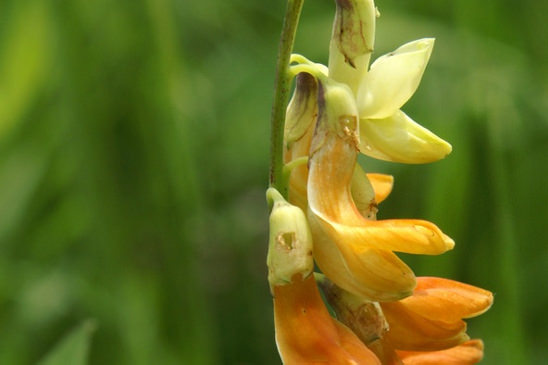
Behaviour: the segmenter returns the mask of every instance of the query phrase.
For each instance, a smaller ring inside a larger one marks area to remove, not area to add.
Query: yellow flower
[[[392,52],[380,57],[368,68],[370,57],[373,50],[376,12],[373,0],[338,0],[337,5],[337,12],[330,46],[329,77],[336,81],[348,84],[357,100],[360,122],[360,151],[368,156],[383,160],[407,163],[423,163],[432,162],[443,158],[451,152],[451,145],[415,122],[400,109],[409,99],[417,89],[431,54],[434,42],[434,38],[426,38],[407,43]]]
[[[320,94],[319,99],[320,110],[315,133],[311,143],[307,191],[309,208],[308,215],[314,241],[314,256],[319,267],[331,280],[344,289],[366,298],[377,301],[397,300],[410,295],[415,285],[415,277],[411,270],[392,251],[420,254],[440,254],[453,247],[454,242],[433,224],[427,221],[410,219],[400,220],[383,220],[377,221],[366,219],[357,208],[352,197],[351,189],[358,150],[358,125],[357,108],[352,97],[350,89],[345,85],[329,81],[319,83]]]

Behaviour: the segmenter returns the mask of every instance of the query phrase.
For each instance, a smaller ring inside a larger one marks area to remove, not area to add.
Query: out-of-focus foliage
[[[75,365],[86,365],[88,360],[88,355],[92,334],[94,330],[94,326],[93,321],[88,320],[80,325],[65,336],[38,364],[41,365],[64,365],[68,364]]]
[[[267,183],[269,118],[277,46],[284,1],[88,0],[5,0],[0,3],[0,364],[32,364],[43,358],[66,333],[84,319],[93,318],[97,326],[90,349],[90,364],[279,364],[273,337],[271,298],[266,281],[267,214],[264,192]],[[486,364],[538,364],[548,357],[548,291],[546,222],[548,218],[548,50],[546,18],[548,3],[541,1],[413,1],[377,0],[382,15],[378,22],[377,57],[409,40],[429,36],[438,38],[421,86],[404,111],[454,145],[454,151],[446,160],[426,166],[407,166],[363,159],[364,169],[395,174],[395,192],[381,208],[380,217],[420,217],[435,222],[456,240],[456,250],[437,258],[405,258],[419,275],[444,275],[492,290],[496,294],[494,307],[483,317],[470,321],[470,333],[486,340]],[[327,1],[306,1],[295,51],[325,63],[334,5]]]

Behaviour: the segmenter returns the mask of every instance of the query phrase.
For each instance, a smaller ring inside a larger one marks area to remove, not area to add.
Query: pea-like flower
[[[374,45],[374,29],[378,13],[372,0],[336,0],[337,8],[331,41],[328,67],[312,62],[300,55],[291,56],[288,77],[295,76],[296,84],[294,94],[287,107],[284,134],[283,169],[273,169],[271,184],[289,195],[287,200],[271,186],[266,193],[271,208],[268,262],[270,287],[273,295],[277,346],[285,364],[474,364],[483,357],[483,342],[468,337],[464,320],[482,313],[491,306],[493,298],[491,292],[451,280],[428,277],[415,278],[413,271],[398,257],[397,253],[437,255],[453,248],[454,242],[433,223],[418,219],[377,219],[378,205],[392,192],[393,178],[389,175],[366,173],[356,161],[360,152],[377,159],[406,163],[425,163],[439,160],[451,152],[451,145],[412,120],[401,109],[417,89],[433,49],[434,39],[426,38],[410,42],[370,63]],[[334,319],[325,307],[313,275],[314,260],[323,273],[315,275],[336,314]]]
[[[352,365],[363,364],[380,365],[380,362],[371,350],[367,348],[353,332],[329,314],[319,293],[314,277],[311,273],[313,269],[312,254],[312,243],[309,230],[304,213],[300,208],[290,204],[274,189],[270,188],[267,192],[267,198],[273,207],[270,217],[270,233],[269,252],[267,262],[269,269],[269,281],[273,296],[276,340],[281,357],[285,364],[345,364]]]
[[[338,287],[325,277],[320,277],[319,282],[326,295],[328,301],[334,309],[338,319],[349,326],[367,346],[374,350],[384,364],[400,363],[400,358],[406,364],[445,364],[449,363],[462,364],[475,363],[482,359],[483,347],[481,340],[470,340],[466,332],[466,324],[463,319],[476,317],[489,309],[493,301],[493,294],[483,289],[451,280],[433,277],[417,277],[417,286],[412,295],[399,301],[375,303],[356,296]]]
[[[377,301],[397,300],[411,294],[415,284],[415,278],[411,269],[396,256],[393,251],[420,254],[440,254],[452,248],[455,243],[435,225],[426,221],[413,219],[393,220],[370,220],[363,216],[355,205],[351,191],[358,150],[358,113],[351,91],[346,85],[327,80],[319,83],[319,115],[315,133],[311,143],[307,191],[309,211],[308,216],[314,241],[314,256],[319,267],[331,280],[341,287],[357,295]]]
[[[434,38],[425,38],[407,43],[393,51],[376,59],[369,68],[369,62],[373,49],[375,29],[375,19],[378,14],[372,0],[337,0],[337,11],[330,48],[329,69],[329,77],[335,80],[349,85],[355,95],[359,113],[360,123],[359,133],[360,137],[359,149],[364,154],[378,159],[406,163],[423,163],[432,162],[443,158],[452,151],[451,145],[414,121],[400,109],[410,98],[418,87],[431,54],[434,43]]]
[[[432,277],[418,277],[417,286],[412,295],[397,302],[381,303],[382,310],[390,328],[385,337],[396,349],[412,351],[434,351],[447,349],[460,344],[469,339],[466,333],[466,324],[463,319],[475,317],[483,313],[489,309],[493,301],[493,296],[491,292],[474,286],[447,279]]]

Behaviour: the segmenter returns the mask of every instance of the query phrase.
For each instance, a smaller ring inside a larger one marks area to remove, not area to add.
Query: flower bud
[[[284,285],[290,283],[295,275],[300,274],[303,279],[309,276],[312,272],[314,267],[312,255],[312,239],[309,227],[304,212],[299,208],[288,203],[274,187],[267,190],[267,200],[273,205],[269,220],[270,226],[269,249],[267,259],[267,263],[269,270],[268,279],[271,287],[278,285]]]

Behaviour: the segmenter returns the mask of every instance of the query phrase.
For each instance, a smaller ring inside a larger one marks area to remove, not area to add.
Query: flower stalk
[[[304,0],[288,0],[279,46],[277,63],[273,106],[271,114],[271,136],[270,159],[270,174],[269,183],[270,187],[276,188],[284,197],[287,197],[287,184],[283,175],[283,145],[284,129],[286,109],[289,99],[291,76],[289,72],[290,59],[293,48],[297,27],[301,12]]]

